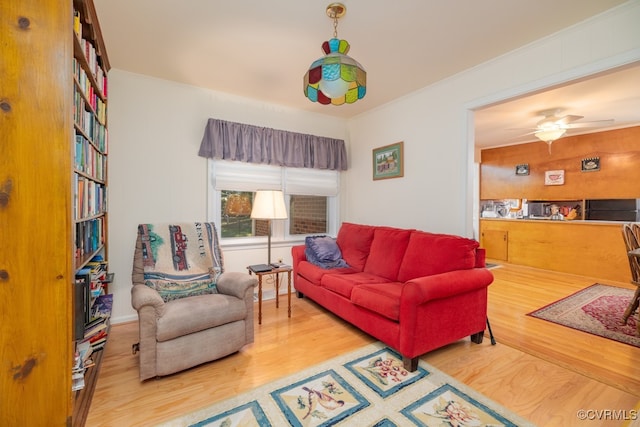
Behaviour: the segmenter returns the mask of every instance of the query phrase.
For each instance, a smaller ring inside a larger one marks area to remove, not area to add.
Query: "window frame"
[[[221,190],[215,189],[215,162],[225,160],[207,159],[207,219],[220,227],[222,218],[221,205]],[[284,220],[273,220],[271,242],[276,243],[296,244],[304,241],[306,237],[317,233],[293,235],[289,234],[290,218]],[[325,234],[335,236],[339,222],[339,204],[341,171],[336,171],[336,180],[337,194],[333,196],[325,196],[327,200],[327,229]],[[220,245],[228,247],[242,247],[246,248],[261,247],[267,239],[266,236],[220,237]],[[286,191],[286,173],[287,167],[279,167],[281,174],[281,190],[283,191],[288,214],[290,214],[290,207],[291,197]],[[241,189],[224,189],[230,191],[256,191],[261,188],[250,190],[245,187]],[[315,195],[313,194],[297,194],[301,195]]]

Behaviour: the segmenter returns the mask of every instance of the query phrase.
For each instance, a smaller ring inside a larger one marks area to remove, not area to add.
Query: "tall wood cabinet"
[[[101,149],[99,132],[106,133],[106,97],[99,80],[109,67],[92,0],[21,0],[0,2],[0,362],[0,418],[3,426],[67,426],[79,423],[73,417],[76,394],[72,392],[71,373],[74,353],[73,328],[73,290],[75,273],[92,254],[101,253],[106,256],[106,205],[78,215],[77,177],[85,178],[96,194],[106,194],[106,149]],[[100,157],[100,177],[92,171],[76,170],[76,134],[83,134],[93,147],[88,157]],[[100,222],[100,240],[88,251],[78,250],[77,230],[81,230],[84,222]],[[83,37],[93,45],[95,57],[85,58],[90,49],[74,34],[74,10],[80,11]],[[87,104],[83,118],[78,124],[78,96]],[[88,124],[82,120],[96,120],[100,125]],[[92,200],[92,204],[104,202],[105,198]],[[101,71],[94,69],[92,61],[100,65]]]

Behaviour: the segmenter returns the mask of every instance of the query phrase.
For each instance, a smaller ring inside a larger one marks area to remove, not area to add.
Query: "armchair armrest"
[[[237,272],[225,272],[219,276],[216,287],[220,293],[237,297],[237,298],[244,299],[248,289],[251,288],[256,287],[258,282],[256,277],[245,273]]]
[[[412,279],[406,283],[402,290],[401,303],[401,309],[403,304],[418,305],[432,300],[444,298],[482,288],[488,287],[493,281],[493,275],[487,268],[474,268],[466,270],[457,270],[439,274]]]
[[[137,284],[132,287],[131,292],[132,296],[131,302],[133,307],[136,311],[140,312],[143,307],[148,306],[152,307],[156,313],[157,318],[163,316],[165,309],[165,303],[157,291],[143,284]]]

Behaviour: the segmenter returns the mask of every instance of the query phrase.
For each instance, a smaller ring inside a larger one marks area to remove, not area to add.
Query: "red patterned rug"
[[[632,315],[624,325],[620,324],[623,314],[634,294],[634,290],[596,283],[582,290],[530,313],[528,315],[603,337],[638,347],[640,347],[640,337],[638,336],[636,314]]]

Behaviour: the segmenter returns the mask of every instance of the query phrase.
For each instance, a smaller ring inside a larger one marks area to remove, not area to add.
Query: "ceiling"
[[[575,115],[584,117],[573,123],[581,123],[614,120],[603,125],[595,123],[590,127],[569,130],[565,136],[584,134],[625,127],[640,125],[640,64],[616,70],[556,88],[529,95],[476,111],[474,115],[475,123],[475,138],[476,146],[482,148],[493,147],[535,141],[539,141],[532,133],[538,121],[543,119],[542,115],[536,114],[542,111],[557,108],[562,111],[556,116]]]
[[[338,37],[348,40],[351,46],[349,54],[367,69],[367,96],[353,105],[326,106],[311,102],[304,97],[302,79],[310,64],[322,54],[320,45],[333,36],[333,22],[325,13],[330,0],[235,0],[94,0],[112,68],[155,77],[307,111],[349,118],[408,94],[442,79],[570,26],[625,2],[621,0],[495,0],[472,1],[398,0],[393,2],[377,0],[345,0],[347,15],[338,21]],[[640,123],[640,85],[634,84],[633,91],[624,84],[625,78],[611,76],[580,83],[582,87],[569,87],[484,109],[476,114],[476,144],[481,147],[503,145],[525,141],[511,128],[531,128],[541,117],[535,117],[535,111],[558,107],[567,109],[562,113],[585,116],[584,120],[615,119],[619,121]],[[640,66],[624,75],[639,81]]]

